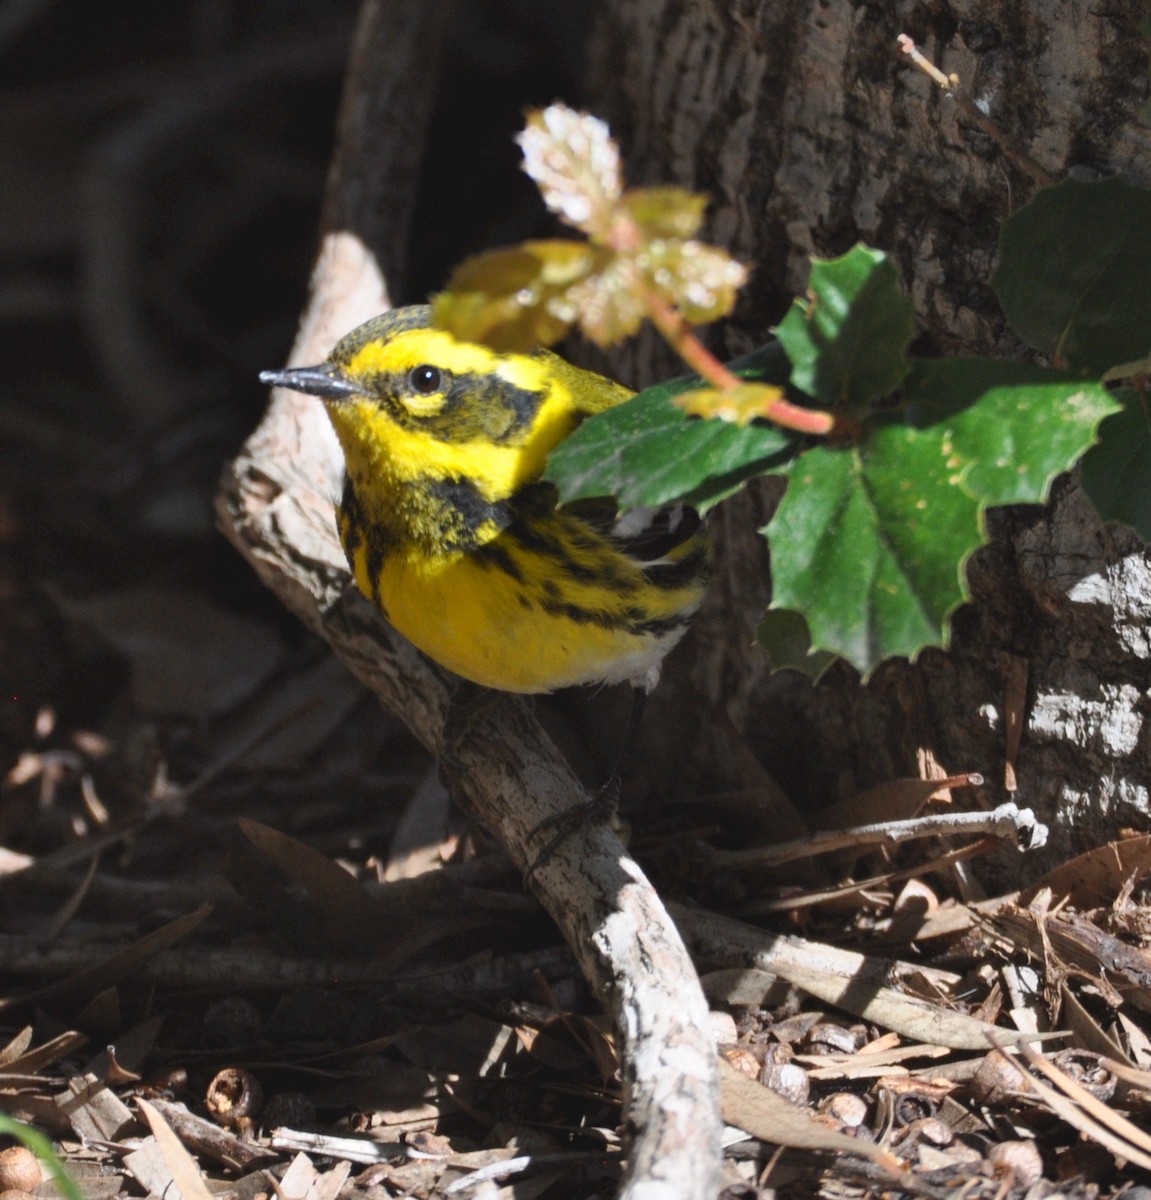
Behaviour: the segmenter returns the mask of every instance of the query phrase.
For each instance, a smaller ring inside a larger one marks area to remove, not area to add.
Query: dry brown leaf
[[[872,1052],[862,1050],[854,1054],[836,1054],[818,1055],[796,1054],[794,1061],[810,1068],[808,1072],[810,1078],[823,1080],[838,1079],[856,1079],[882,1076],[889,1071],[896,1075],[906,1072],[906,1068],[895,1066],[909,1059],[946,1057],[952,1050],[945,1046],[922,1044],[905,1046],[890,1047]]]
[[[279,1200],[305,1200],[320,1175],[314,1165],[305,1153],[300,1151],[292,1160],[280,1179]]]
[[[16,1034],[0,1052],[0,1071],[10,1068],[12,1063],[19,1061],[24,1057],[31,1043],[33,1035],[33,1028],[30,1024]]]
[[[876,945],[911,944],[963,933],[974,927],[978,920],[976,906],[961,903],[943,905],[935,911],[923,914],[911,912],[898,914],[892,918],[887,927],[875,941]]]
[[[1151,1071],[1135,1068],[1118,1061],[1104,1058],[1100,1061],[1102,1066],[1109,1070],[1130,1089],[1134,1089],[1151,1099]]]
[[[339,944],[361,944],[366,937],[370,937],[381,919],[380,909],[361,884],[339,865],[320,852],[287,834],[250,819],[241,818],[238,823],[242,831],[259,850],[293,881],[301,886],[325,916],[328,929]]]
[[[4,1074],[33,1074],[67,1057],[85,1045],[89,1040],[87,1036],[75,1031],[69,1031],[58,1035],[38,1047],[29,1050],[5,1064],[0,1074],[0,1085]],[[14,1039],[10,1046],[14,1044],[19,1039]]]
[[[777,974],[815,997],[918,1043],[946,1046],[958,1050],[980,1049],[985,1046],[988,1032],[995,1033],[996,1027],[968,1015],[882,985],[861,984],[850,960],[864,957],[824,946],[820,950],[823,964],[814,955],[810,963],[789,962],[779,967]]]
[[[903,1163],[895,1156],[871,1143],[855,1139],[819,1123],[807,1109],[800,1107],[740,1072],[720,1057],[721,1103],[724,1121],[770,1144],[795,1148],[851,1154],[866,1158],[899,1179],[904,1173]]]
[[[1058,899],[1064,899],[1077,909],[1088,909],[1111,905],[1123,886],[1131,879],[1138,881],[1151,872],[1151,833],[1114,841],[1073,858],[1050,871],[1021,894],[1020,903],[1026,905],[1042,890],[1047,889]]]
[[[911,879],[910,887],[917,887],[922,893],[931,891],[916,877],[929,872],[945,869],[954,865],[992,852],[999,847],[994,839],[982,839],[977,842],[941,855],[931,861],[900,870],[896,870],[839,885],[785,895],[777,899],[759,900],[744,905],[743,910],[747,915],[760,915],[770,912],[784,912],[823,905],[833,904],[841,908],[858,908],[864,901],[864,897],[903,879]]]
[[[45,926],[42,932],[44,943],[53,942],[72,920],[82,905],[88,894],[100,863],[100,855],[97,851],[92,857],[82,879],[78,881],[72,892]]]
[[[414,790],[396,827],[390,843],[383,878],[388,882],[416,876],[443,865],[448,834],[451,804],[450,797],[439,776],[438,768],[433,766]]]
[[[171,1170],[155,1137],[142,1138],[137,1147],[123,1157],[122,1164],[145,1192],[151,1196],[164,1197],[168,1200],[182,1200],[182,1195],[173,1179]]]
[[[834,1081],[856,1081],[890,1076],[895,1077],[911,1075],[906,1067],[889,1064],[862,1064],[845,1063],[838,1065],[807,1068],[808,1079],[821,1082]]]
[[[249,771],[264,768],[280,769],[300,763],[321,746],[365,697],[365,689],[350,674],[346,666],[335,656],[326,656],[310,666],[281,673],[232,719],[225,723],[209,748],[208,760],[239,764]]]
[[[937,969],[873,957],[798,938],[768,933],[732,919],[671,902],[668,906],[688,946],[701,958],[741,962],[782,978],[822,1000],[917,1042],[947,1046],[953,1049],[986,1049],[986,1034],[995,1032],[995,1026],[896,990],[890,983],[891,978],[922,976],[945,994],[961,977]]]
[[[1074,990],[1063,980],[1060,984],[1060,1021],[1074,1034],[1074,1046],[1093,1051],[1105,1057],[1135,1066],[1124,1051],[1106,1032],[1080,1002]]]
[[[925,779],[906,778],[889,780],[821,810],[811,818],[813,829],[825,830],[897,820],[909,819],[916,816],[931,797],[943,791],[968,785],[971,780],[969,773],[940,779]]]
[[[1116,1015],[1118,1025],[1122,1029],[1132,1058],[1137,1068],[1144,1070],[1151,1070],[1151,1037],[1128,1017],[1121,1012]]]
[[[714,725],[709,730],[709,737],[716,745],[716,762],[723,762],[729,774],[721,793],[708,797],[709,808],[713,803],[723,810],[737,812],[754,821],[770,845],[804,837],[809,832],[807,821],[780,785],[761,763],[729,717],[721,709],[714,713]]]
[[[317,1173],[311,1184],[305,1196],[305,1200],[336,1200],[350,1174],[352,1164],[346,1161],[335,1163],[329,1170]]]
[[[772,1008],[785,1003],[792,991],[791,985],[777,976],[759,969],[737,967],[718,970],[701,975],[700,982],[706,996],[712,1006],[721,1005],[738,1008]]]
[[[935,1076],[926,1077],[918,1070],[910,1076],[882,1076],[876,1082],[876,1090],[885,1090],[897,1096],[907,1094],[924,1096],[937,1102],[943,1102],[961,1086],[957,1080]]]

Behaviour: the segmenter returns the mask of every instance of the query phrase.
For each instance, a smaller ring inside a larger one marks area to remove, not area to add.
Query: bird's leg
[[[592,811],[597,821],[608,822],[615,816],[621,789],[622,769],[627,757],[635,746],[649,694],[646,688],[635,686],[632,691],[631,706],[622,736],[617,746],[608,775],[591,802]]]
[[[532,833],[533,838],[547,833],[548,839],[529,867],[526,874],[528,878],[549,860],[561,842],[572,833],[593,824],[608,824],[615,817],[620,797],[622,767],[636,740],[649,694],[648,688],[634,686],[632,694],[632,703],[622,737],[619,742],[606,780],[586,802],[555,814],[541,822]]]

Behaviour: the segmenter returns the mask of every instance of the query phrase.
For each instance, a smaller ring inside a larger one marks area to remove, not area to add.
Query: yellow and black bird
[[[618,513],[612,500],[579,501],[558,508],[555,489],[540,478],[548,455],[586,417],[619,404],[633,393],[607,378],[572,365],[552,352],[504,353],[459,340],[431,324],[429,306],[408,306],[377,316],[342,338],[323,365],[262,373],[263,382],[321,397],[344,451],[347,475],[337,513],[340,538],[359,588],[410,641],[443,666],[477,684],[513,692],[534,693],[587,683],[632,681],[639,701],[655,685],[664,656],[680,639],[703,596],[709,564],[706,535],[695,511],[683,505]]]

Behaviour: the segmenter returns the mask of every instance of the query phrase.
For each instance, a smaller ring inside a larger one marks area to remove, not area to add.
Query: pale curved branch
[[[456,796],[499,838],[521,871],[539,850],[530,835],[549,817],[585,800],[580,786],[524,703],[494,692],[454,705],[455,681],[397,635],[353,589],[335,535],[331,509],[340,470],[338,450],[319,404],[277,392],[263,422],[225,474],[217,504],[221,527],[266,583],[307,626],[324,637],[361,681],[438,757]],[[612,833],[597,827],[566,839],[531,879],[531,886],[561,929],[620,1032],[632,1145],[621,1196],[653,1198],[714,1195],[719,1183],[720,1127],[716,1057],[707,1032],[706,1005],[682,941],[655,892]],[[419,0],[365,0],[343,106],[339,144],[325,208],[324,235],[309,306],[291,359],[295,363],[322,359],[337,336],[388,305],[386,280],[401,260],[424,132],[434,97],[434,58],[443,39],[451,5],[426,5]]]

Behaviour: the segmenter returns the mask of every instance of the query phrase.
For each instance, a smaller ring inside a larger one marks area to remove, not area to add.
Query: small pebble
[[[858,1049],[860,1043],[856,1035],[850,1030],[830,1022],[821,1022],[810,1029],[805,1040],[808,1047],[816,1053],[854,1054]]]
[[[761,1063],[752,1051],[743,1046],[735,1045],[722,1045],[719,1050],[724,1059],[736,1070],[742,1074],[754,1079],[758,1076],[761,1069]]]
[[[861,1097],[851,1092],[838,1092],[826,1097],[820,1104],[820,1111],[830,1115],[842,1125],[848,1128],[860,1127],[866,1119],[868,1110],[867,1102]]]
[[[954,1134],[951,1128],[943,1121],[934,1117],[926,1117],[911,1122],[907,1127],[907,1136],[921,1141],[925,1141],[935,1146],[949,1146],[954,1139]]]
[[[1010,1171],[1014,1179],[1015,1187],[1028,1188],[1040,1180],[1043,1174],[1043,1164],[1041,1154],[1035,1142],[1031,1140],[1008,1140],[992,1146],[987,1154],[988,1161],[996,1166]]]
[[[728,1044],[737,1042],[739,1035],[734,1018],[729,1013],[713,1010],[708,1013],[709,1026],[712,1038],[718,1044]]]
[[[810,1090],[810,1085],[806,1070],[793,1062],[767,1062],[760,1073],[760,1082],[796,1105],[806,1105]]]
[[[0,1152],[0,1191],[33,1192],[43,1180],[42,1171],[40,1162],[32,1152],[23,1146],[12,1146]]]
[[[1014,1063],[997,1052],[991,1052],[985,1057],[971,1081],[971,1094],[978,1102],[993,1105],[999,1104],[1011,1099],[1018,1093],[1027,1094],[1030,1090],[1025,1073]]]

